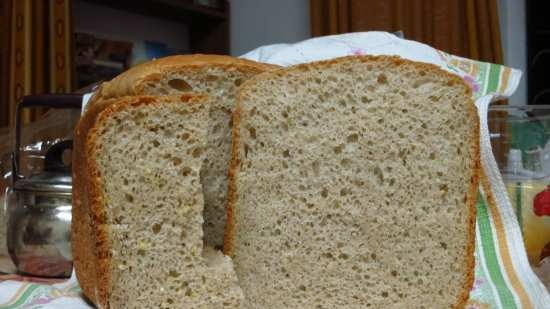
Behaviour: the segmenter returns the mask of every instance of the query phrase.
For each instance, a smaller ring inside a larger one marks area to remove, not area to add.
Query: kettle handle
[[[35,107],[46,107],[58,109],[81,109],[82,105],[82,95],[72,94],[49,94],[45,95],[38,95],[26,96],[18,103],[16,111],[15,128],[15,147],[14,152],[12,155],[12,186],[14,186],[16,181],[22,177],[19,173],[19,157],[20,147],[21,125],[21,117],[23,109]]]

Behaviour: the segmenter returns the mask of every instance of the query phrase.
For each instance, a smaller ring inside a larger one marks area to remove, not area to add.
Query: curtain
[[[422,42],[452,54],[479,60],[496,63],[502,63],[502,52],[498,16],[497,0],[346,0],[310,0],[311,20],[311,28],[313,36],[318,36],[350,32],[376,30],[394,32],[402,29],[406,38]]]
[[[23,96],[32,94],[55,93],[63,93],[72,91],[71,38],[70,9],[70,0],[0,0],[0,11],[0,127],[13,126],[15,119],[15,111],[17,103]],[[32,121],[39,115],[41,111],[26,111],[23,115],[24,122]]]

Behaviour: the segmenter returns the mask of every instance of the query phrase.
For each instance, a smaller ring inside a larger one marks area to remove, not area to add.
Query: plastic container
[[[550,133],[550,105],[539,106],[494,106],[489,109],[489,124],[493,151],[501,172],[522,231],[529,262],[546,286],[550,289],[550,186]]]

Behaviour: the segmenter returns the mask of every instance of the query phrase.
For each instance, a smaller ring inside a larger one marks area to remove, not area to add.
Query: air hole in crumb
[[[349,255],[344,253],[341,253],[339,256],[340,259],[347,260],[349,257]]]
[[[173,164],[176,166],[180,165],[182,163],[182,159],[177,157],[173,157],[172,160]]]
[[[372,99],[370,99],[366,96],[362,96],[361,98],[361,102],[365,104],[366,104],[372,101]]]
[[[340,154],[342,152],[343,148],[343,146],[341,145],[334,147],[334,153],[336,154]]]
[[[185,80],[181,79],[171,79],[168,83],[169,86],[174,89],[183,92],[192,91],[192,88]]]
[[[153,225],[152,230],[154,234],[158,234],[161,231],[162,225],[158,223],[157,223]]]
[[[192,153],[192,156],[195,158],[201,157],[200,156],[202,153],[202,149],[200,148],[195,148]]]
[[[374,173],[377,177],[377,179],[380,184],[384,182],[384,176],[383,172],[380,168],[380,166],[379,168],[378,166],[374,168]]]
[[[441,242],[440,244],[443,249],[447,249],[447,244],[445,242]]]
[[[283,157],[287,157],[286,158],[290,157],[290,155],[289,150],[285,150],[284,152],[283,150]]]
[[[133,196],[129,194],[125,194],[125,198],[127,202],[133,203],[134,202],[134,198]]]
[[[386,84],[387,82],[387,78],[385,74],[379,74],[377,78],[377,82],[381,84]]]
[[[159,147],[160,145],[160,144],[157,140],[153,140],[153,142],[152,142],[154,146],[155,147]]]
[[[209,75],[205,76],[205,81],[210,82],[212,82],[218,80],[218,76],[212,75]]]
[[[352,134],[347,137],[347,142],[351,143],[356,142],[357,142],[359,138],[358,134]]]
[[[347,188],[342,188],[340,191],[340,195],[342,196],[346,196],[348,193],[346,189]]]
[[[314,175],[318,177],[320,174],[320,165],[318,161],[314,161],[312,164],[312,169],[314,173]]]
[[[433,102],[439,102],[440,100],[440,98],[436,96],[430,96],[429,99]]]
[[[236,79],[234,82],[235,86],[237,86],[237,87],[241,85],[243,81],[243,80],[239,78],[240,79]]]
[[[388,296],[388,292],[382,292],[381,296],[382,294],[382,297],[387,298]]]
[[[181,173],[182,176],[187,177],[191,172],[192,171],[191,168],[187,167],[183,167],[185,168],[182,168]]]
[[[338,102],[340,106],[344,107],[348,106],[347,105],[344,99],[340,99],[342,100],[338,100],[340,101]]]
[[[250,127],[252,128],[249,128],[249,133],[252,139],[256,139],[256,129],[254,127]]]
[[[349,167],[351,163],[351,160],[346,158],[345,158],[341,160],[341,165],[344,167]]]
[[[321,196],[324,198],[326,198],[328,195],[328,190],[325,188],[323,188],[321,192]]]

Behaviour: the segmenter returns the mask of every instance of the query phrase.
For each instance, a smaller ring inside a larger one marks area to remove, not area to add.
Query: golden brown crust
[[[87,111],[87,113],[81,117],[75,129],[73,149],[73,185],[72,196],[73,200],[72,215],[72,250],[75,270],[78,281],[84,293],[94,304],[98,305],[99,297],[97,287],[96,254],[93,246],[96,242],[95,235],[90,216],[88,186],[89,188],[85,147],[88,132],[93,125],[99,113],[110,104],[114,103],[114,100],[108,100],[99,102]]]
[[[225,255],[231,256],[233,250],[234,228],[235,224],[234,217],[234,206],[237,200],[237,195],[236,180],[238,168],[240,163],[240,159],[238,153],[240,134],[241,109],[239,101],[237,101],[232,120],[233,121],[232,134],[232,155],[228,173],[228,181],[227,210],[227,217],[224,238],[223,251]]]
[[[296,71],[307,71],[313,69],[317,70],[327,68],[333,65],[349,61],[356,61],[364,63],[378,61],[384,61],[394,66],[405,65],[413,65],[417,68],[422,68],[426,74],[430,73],[439,75],[449,79],[450,83],[463,85],[466,91],[471,95],[471,90],[460,77],[444,70],[433,64],[420,62],[416,62],[402,58],[398,56],[386,56],[382,55],[378,56],[368,55],[362,55],[360,56],[347,56],[326,60],[301,64],[283,68],[278,68],[276,67],[257,75],[243,83],[239,90],[239,94],[237,96],[237,102],[240,101],[239,97],[252,85],[257,83],[262,80],[277,76],[283,76]]]
[[[466,249],[465,260],[466,268],[468,271],[465,282],[463,286],[462,295],[459,300],[454,309],[460,309],[464,308],[469,299],[469,295],[474,283],[475,267],[475,244],[476,212],[476,208],[479,186],[481,172],[480,157],[480,146],[479,142],[480,138],[480,134],[479,117],[475,105],[471,99],[467,106],[473,122],[474,130],[474,135],[471,141],[471,150],[474,155],[472,177],[470,181],[470,186],[468,194],[466,198],[469,211],[470,209],[468,234],[469,244]],[[468,93],[471,98],[471,89],[468,88]]]
[[[286,75],[292,72],[326,68],[336,64],[348,61],[371,62],[382,60],[394,66],[407,65],[412,65],[428,74],[435,74],[447,78],[451,84],[463,85],[466,97],[472,98],[471,90],[460,77],[446,71],[433,64],[414,62],[395,56],[367,56],[349,56],[323,61],[308,63],[262,73],[247,81],[241,87],[237,96],[237,104],[234,114],[233,131],[232,159],[229,171],[229,188],[228,195],[226,233],[224,239],[224,253],[230,256],[233,255],[235,231],[235,208],[238,198],[237,180],[240,162],[239,155],[239,144],[240,124],[242,117],[241,100],[249,88],[261,81],[269,78]],[[475,234],[476,206],[480,172],[479,121],[476,108],[472,99],[465,103],[475,128],[471,143],[471,149],[474,156],[473,168],[469,191],[464,199],[469,208],[468,231],[469,244],[466,250],[465,261],[467,271],[462,288],[462,292],[455,309],[463,308],[469,299],[469,294],[473,285],[475,266]]]
[[[107,218],[104,207],[100,172],[94,159],[97,148],[98,127],[107,119],[118,112],[125,109],[143,105],[167,103],[191,103],[206,102],[207,96],[202,94],[198,95],[185,94],[180,96],[167,97],[160,97],[140,96],[98,101],[86,113],[80,120],[76,130],[75,138],[73,163],[75,167],[73,171],[73,200],[72,249],[75,262],[75,272],[85,295],[99,308],[105,309],[109,307],[108,301],[110,288],[110,252],[108,238],[108,230],[105,224]]]
[[[104,83],[92,98],[90,104],[98,100],[124,96],[139,95],[145,94],[144,88],[146,84],[160,81],[165,74],[181,71],[190,70],[198,70],[207,67],[221,67],[227,70],[232,69],[255,74],[274,69],[279,68],[278,66],[228,56],[218,55],[214,55],[192,54],[194,55],[179,55],[162,58],[144,63],[134,67],[113,79],[112,81]]]

